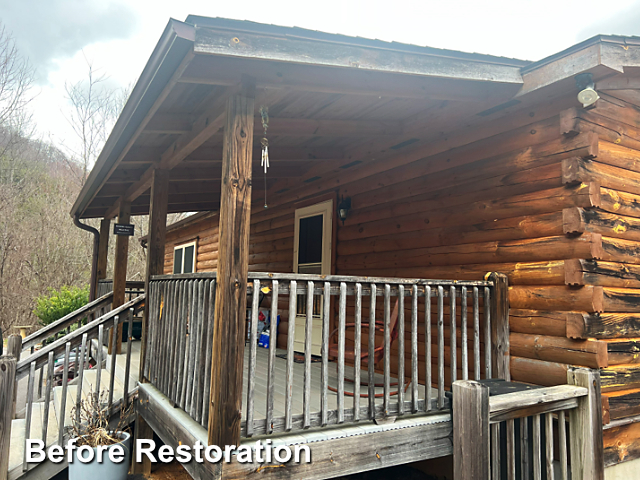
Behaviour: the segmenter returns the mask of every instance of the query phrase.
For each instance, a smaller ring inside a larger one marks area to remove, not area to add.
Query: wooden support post
[[[570,442],[571,470],[572,478],[584,480],[604,480],[604,463],[601,396],[600,373],[596,370],[570,367],[567,373],[568,384],[588,388],[588,395],[578,400],[578,407],[570,411]]]
[[[490,308],[491,328],[492,354],[492,369],[494,378],[500,378],[510,382],[510,356],[509,333],[509,300],[508,279],[506,275],[493,272],[488,275],[488,279],[493,282],[495,286],[491,300]]]
[[[143,454],[141,463],[137,463],[135,460],[135,447],[138,439],[153,440],[153,436],[154,432],[140,414],[136,418],[134,432],[134,439],[133,443],[134,447],[134,451],[131,456],[132,464],[131,472],[134,474],[141,474],[146,476],[151,474],[151,462],[147,456]]]
[[[9,336],[7,344],[7,355],[15,358],[17,363],[21,360],[22,343],[22,336],[16,334]],[[16,418],[16,410],[17,388],[17,380],[14,386],[14,391],[12,409],[12,418]]]
[[[246,298],[248,267],[248,251],[251,206],[251,185],[254,109],[254,86],[245,81],[243,93],[229,97],[223,141],[221,202],[219,224],[219,253],[213,338],[209,421],[208,426],[208,445],[238,445],[240,438],[241,408],[246,314]]]
[[[489,387],[475,381],[455,381],[453,385],[453,453],[454,479],[485,480],[490,479],[490,434],[489,411]]]
[[[114,265],[112,310],[124,304],[126,284],[129,236],[118,235],[116,238],[115,258]],[[128,202],[122,202],[119,208],[118,223],[127,224],[130,222],[131,214],[131,204]],[[119,326],[115,351],[117,354],[121,353],[121,346],[122,326]],[[109,354],[112,354],[114,350],[112,343],[113,336],[109,335]]]
[[[110,234],[111,220],[107,218],[101,220],[100,228],[100,232],[98,252],[98,259],[96,281],[106,279],[107,275],[108,252],[109,238]],[[96,293],[97,291],[97,284],[96,286]]]
[[[164,273],[164,267],[165,245],[168,202],[169,171],[156,169],[152,172],[151,187],[151,193],[147,242],[147,262],[145,278],[145,291],[148,301],[145,301],[143,318],[140,369],[139,377],[142,382],[146,381],[143,375],[147,349],[149,304],[149,288],[150,278],[155,275],[160,275]]]
[[[6,480],[8,476],[10,445],[11,429],[13,413],[11,408],[3,408],[7,405],[12,405],[14,401],[15,383],[15,377],[17,361],[14,357],[6,356],[0,357],[0,405],[4,407],[0,409],[0,480]]]

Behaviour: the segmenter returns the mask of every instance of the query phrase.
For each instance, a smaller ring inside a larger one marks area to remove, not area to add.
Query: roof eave
[[[141,74],[115,125],[71,210],[71,216],[81,216],[100,187],[100,179],[105,177],[114,166],[110,160],[114,154],[118,154],[130,139],[142,121],[148,110],[160,93],[173,73],[177,64],[192,50],[195,33],[193,26],[176,20],[170,19],[160,39]]]

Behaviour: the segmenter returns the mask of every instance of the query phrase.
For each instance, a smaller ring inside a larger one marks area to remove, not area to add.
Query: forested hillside
[[[90,63],[86,80],[68,85],[66,98],[61,101],[69,111],[67,116],[77,138],[62,139],[59,146],[43,140],[44,135],[33,122],[30,101],[37,93],[33,83],[34,71],[17,49],[9,32],[0,25],[0,326],[5,338],[16,325],[36,325],[38,320],[33,313],[36,298],[52,288],[57,289],[64,285],[87,286],[91,265],[92,235],[75,226],[69,212],[106,138],[126,96],[122,91],[107,90],[103,85],[104,77],[97,76]],[[144,251],[136,239],[145,232],[137,228],[135,240],[130,243],[129,279],[141,279],[145,264]],[[144,219],[136,218],[135,223],[145,225]]]

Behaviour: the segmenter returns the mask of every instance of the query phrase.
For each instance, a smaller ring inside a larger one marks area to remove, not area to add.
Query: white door
[[[295,215],[294,246],[294,273],[309,274],[331,274],[331,248],[333,217],[333,201],[329,200],[321,203],[296,210]],[[299,295],[297,305],[297,313],[295,321],[294,351],[304,353],[304,348],[306,317],[306,297]],[[314,299],[312,333],[312,345],[311,354],[316,355],[321,355],[322,329],[321,315],[322,309],[322,297],[317,295]]]

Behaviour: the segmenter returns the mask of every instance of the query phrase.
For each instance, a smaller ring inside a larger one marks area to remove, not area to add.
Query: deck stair
[[[85,400],[99,392],[102,396],[100,401],[111,402],[111,423],[117,423],[124,402],[130,402],[137,389],[140,360],[141,343],[132,339],[134,317],[144,308],[144,293],[113,310],[104,305],[109,298],[108,294],[48,327],[26,339],[26,344],[15,343],[13,352],[22,352],[21,358],[15,364],[15,380],[18,393],[15,418],[6,418],[10,439],[5,439],[3,455],[8,455],[8,479],[49,478],[66,468],[66,462],[56,464],[46,461],[40,464],[24,464],[25,439],[45,440],[47,448],[59,442],[62,436],[64,444],[69,436],[68,427],[72,426],[75,416],[74,408],[79,400]],[[116,326],[122,326],[129,339],[123,343],[120,354],[109,355],[105,345],[111,334],[115,339]],[[71,373],[67,385],[58,385],[61,381],[60,364]],[[76,357],[82,358],[84,353],[85,362],[75,362]]]
[[[12,421],[9,469],[10,471],[22,465],[24,453],[26,426],[26,422],[23,417]],[[54,443],[58,438],[63,387],[57,386],[52,388],[47,433],[47,444]],[[32,410],[30,432],[29,438],[42,440],[45,403],[43,397],[32,403]],[[116,359],[116,372],[114,380],[114,388],[113,399],[119,399],[123,398],[125,368],[123,355],[118,355]],[[72,410],[77,400],[78,378],[70,382],[67,388],[67,395],[64,426],[72,426]],[[82,384],[82,400],[87,399],[91,393],[95,392],[96,379],[98,371],[95,367],[84,372]],[[101,391],[105,391],[109,387],[110,369],[110,357],[106,353],[105,347],[103,358],[107,358],[106,365],[101,372]],[[131,368],[128,391],[131,395],[137,388],[138,368]],[[134,341],[132,345],[132,364],[139,358],[140,343]],[[93,346],[97,348],[97,342],[93,341]],[[125,343],[123,351],[127,348]]]

